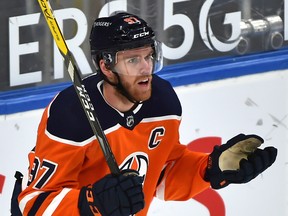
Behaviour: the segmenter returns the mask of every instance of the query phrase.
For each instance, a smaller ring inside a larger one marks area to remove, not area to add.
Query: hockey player
[[[69,87],[58,94],[45,110],[38,128],[37,144],[29,156],[29,173],[27,181],[23,180],[24,187],[18,198],[19,206],[23,215],[98,215],[111,216],[146,215],[153,197],[157,197],[165,200],[187,200],[210,186],[215,189],[223,188],[231,183],[243,183],[248,182],[274,163],[278,151],[274,147],[258,148],[263,142],[262,138],[256,135],[248,135],[240,134],[230,140],[225,144],[215,147],[211,154],[198,153],[190,151],[179,142],[179,127],[181,119],[181,106],[178,98],[170,84],[155,74],[162,66],[161,43],[157,42],[153,31],[144,20],[135,15],[122,12],[108,17],[96,19],[91,30],[90,42],[93,61],[97,72],[83,80],[100,122],[121,171],[121,175],[113,175],[109,173],[109,169],[98,143],[90,127],[73,87]],[[127,172],[137,172],[137,175],[127,175]]]

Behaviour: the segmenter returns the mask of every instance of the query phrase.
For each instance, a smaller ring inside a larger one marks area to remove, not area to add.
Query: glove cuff
[[[81,216],[95,216],[100,215],[100,214],[97,208],[94,203],[94,197],[92,189],[92,185],[88,185],[87,187],[84,187],[80,190],[78,203],[78,207]]]
[[[208,157],[208,159],[206,171],[204,176],[204,180],[208,182],[210,182],[211,187],[214,189],[219,189],[227,186],[230,184],[224,178],[223,174],[219,167],[219,157],[222,152],[219,148],[221,148],[219,146],[215,146],[213,151]]]

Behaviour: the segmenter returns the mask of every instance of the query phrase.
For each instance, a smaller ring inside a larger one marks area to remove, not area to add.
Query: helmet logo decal
[[[130,17],[126,18],[123,20],[129,24],[135,24],[136,23],[140,24],[141,22],[141,21],[134,17]]]
[[[148,35],[149,35],[149,31],[145,32],[144,32],[133,35],[133,39],[138,38],[144,37]]]
[[[101,26],[108,27],[113,23],[109,22],[105,22],[101,21],[102,22],[96,22],[94,23],[94,27],[97,26]]]
[[[104,54],[103,58],[105,62],[105,64],[111,64],[113,62],[112,57],[113,56],[109,53],[105,55]]]

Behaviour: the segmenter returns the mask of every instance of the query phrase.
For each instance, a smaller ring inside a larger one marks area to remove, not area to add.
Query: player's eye
[[[127,59],[127,62],[131,64],[137,64],[141,61],[140,58],[141,57],[135,57]]]
[[[151,53],[145,57],[145,61],[150,61],[154,59],[153,54],[154,53]]]

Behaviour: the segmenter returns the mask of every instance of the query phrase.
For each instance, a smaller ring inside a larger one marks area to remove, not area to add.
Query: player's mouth
[[[149,85],[150,78],[149,80],[148,76],[147,78],[145,78],[139,81],[138,82],[137,84],[144,87]]]

